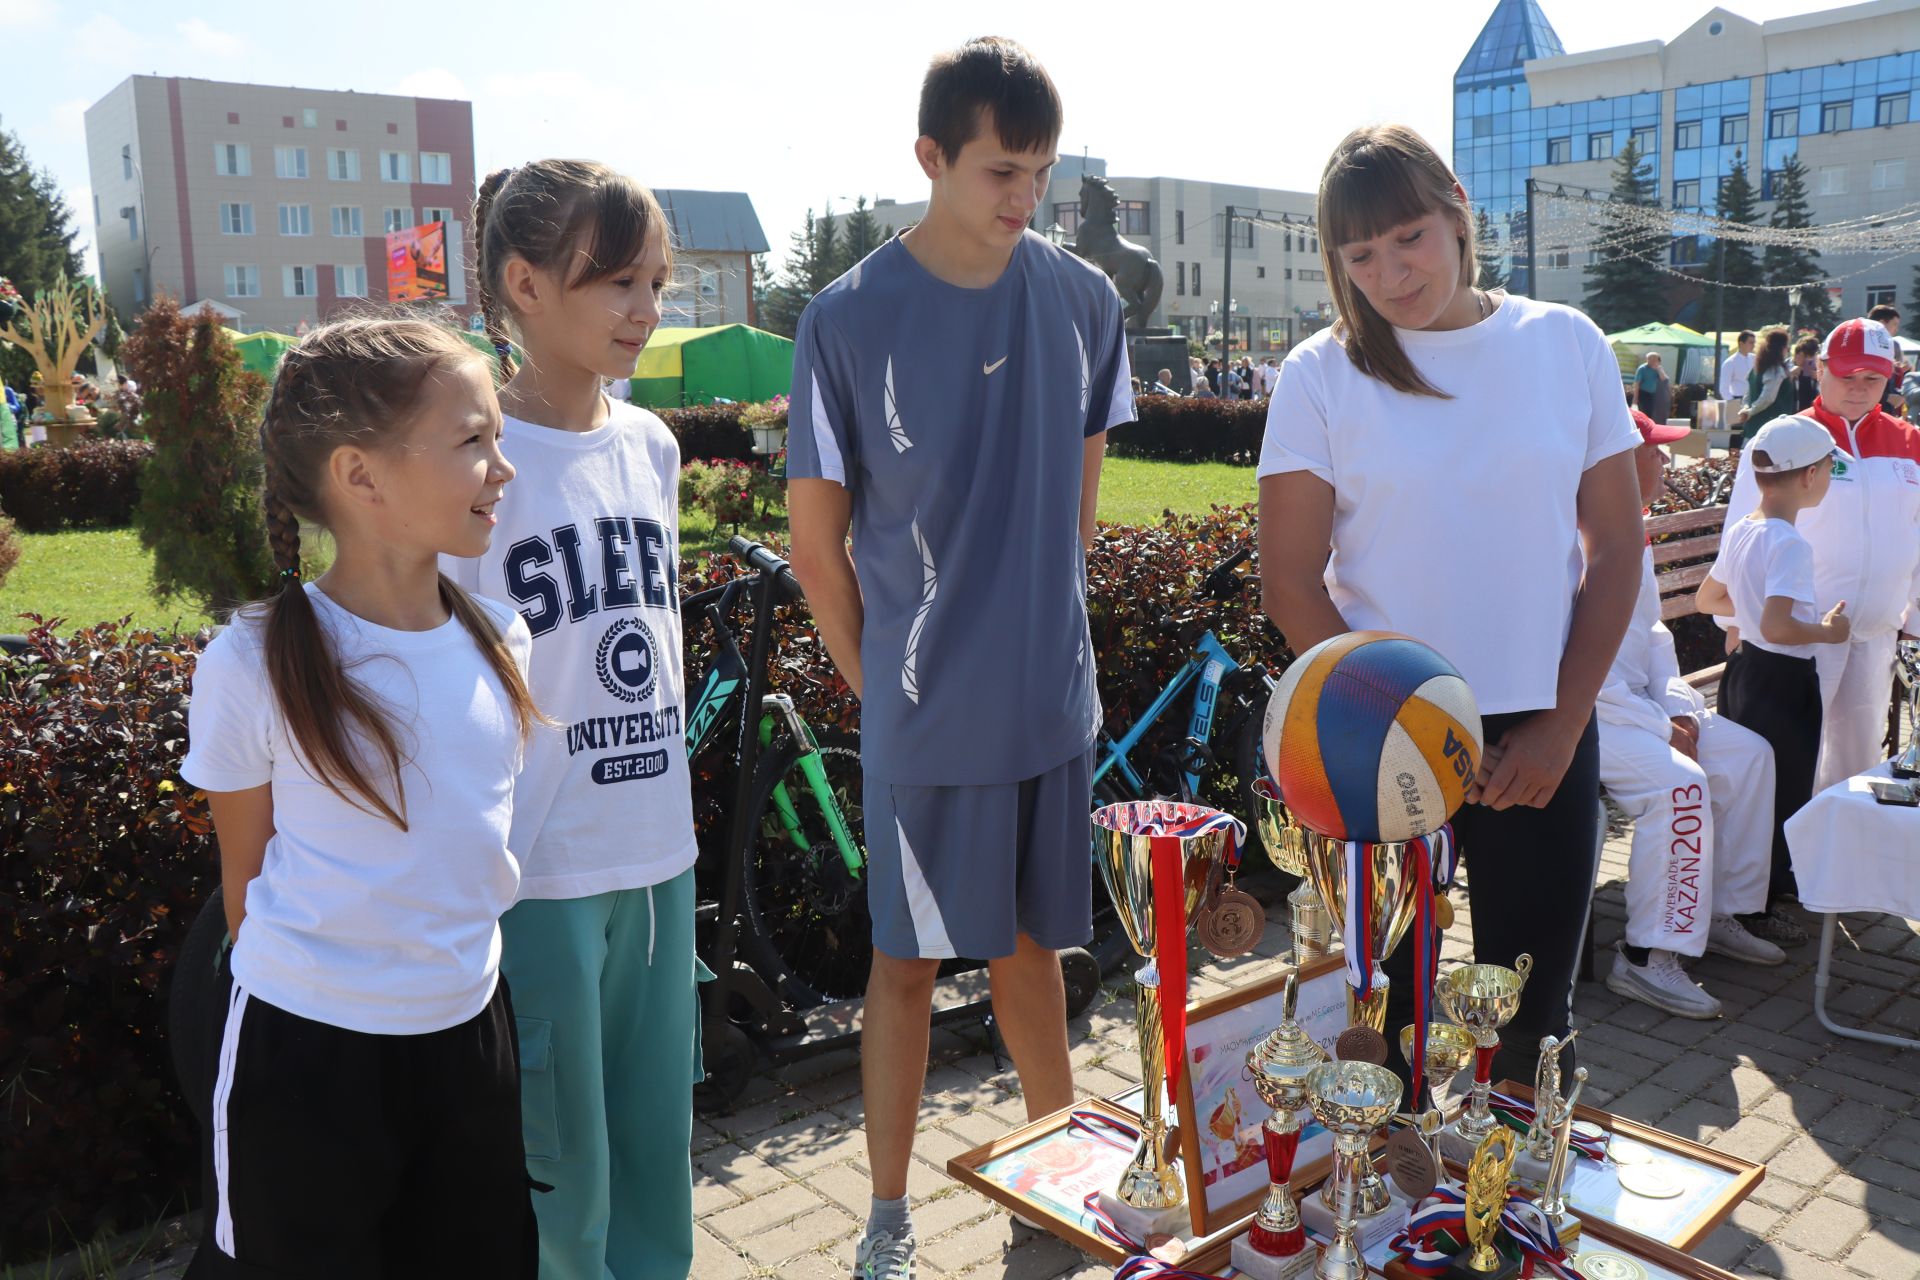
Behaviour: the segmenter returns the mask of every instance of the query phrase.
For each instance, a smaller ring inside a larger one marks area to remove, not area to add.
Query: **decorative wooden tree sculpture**
[[[19,302],[13,315],[0,324],[0,340],[20,346],[33,357],[41,380],[50,442],[60,447],[72,443],[92,418],[85,408],[74,405],[73,375],[80,355],[102,329],[106,320],[106,305],[96,285],[88,278],[74,285],[62,273],[52,287],[44,291],[30,303]]]

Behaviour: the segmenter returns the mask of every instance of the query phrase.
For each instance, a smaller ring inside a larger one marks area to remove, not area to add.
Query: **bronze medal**
[[[1436,1185],[1433,1152],[1416,1129],[1408,1127],[1395,1130],[1386,1143],[1386,1162],[1396,1188],[1416,1205],[1434,1191]]]
[[[1443,932],[1449,929],[1454,925],[1455,913],[1449,898],[1443,891],[1435,895],[1433,907],[1433,915],[1438,928]]]
[[[1357,1061],[1383,1066],[1387,1060],[1388,1048],[1384,1036],[1370,1027],[1363,1025],[1352,1025],[1339,1034],[1335,1043],[1336,1057],[1342,1061]]]
[[[1219,959],[1230,959],[1250,953],[1259,942],[1265,927],[1264,911],[1258,900],[1229,884],[1217,893],[1213,901],[1196,922],[1196,932],[1203,946]]]

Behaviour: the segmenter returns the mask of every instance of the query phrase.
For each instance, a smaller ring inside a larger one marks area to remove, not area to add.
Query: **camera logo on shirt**
[[[616,697],[626,702],[640,702],[649,697],[656,687],[659,649],[651,630],[637,618],[627,617],[618,620],[607,630],[598,647],[596,658],[597,673],[603,686]]]

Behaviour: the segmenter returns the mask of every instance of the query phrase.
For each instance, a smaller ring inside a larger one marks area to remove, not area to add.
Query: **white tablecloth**
[[[1867,773],[1839,783],[1816,796],[1785,825],[1802,906],[1815,913],[1883,912],[1920,920],[1920,808],[1880,804],[1874,800],[1865,779],[1891,776],[1889,764],[1883,763]]]

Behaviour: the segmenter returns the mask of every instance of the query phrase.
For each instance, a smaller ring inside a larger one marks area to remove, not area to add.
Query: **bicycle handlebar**
[[[736,533],[729,540],[728,546],[730,553],[748,567],[767,576],[774,582],[777,593],[786,601],[797,602],[804,598],[800,585],[786,562],[764,546]]]

